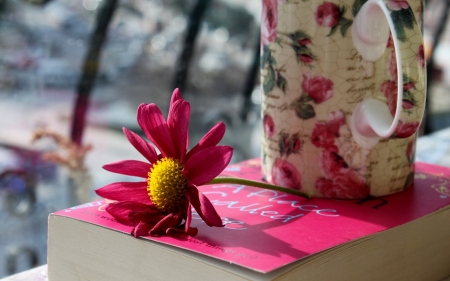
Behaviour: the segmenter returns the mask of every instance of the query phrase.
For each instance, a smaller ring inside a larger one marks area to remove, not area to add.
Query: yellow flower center
[[[155,163],[148,174],[147,184],[148,183],[147,191],[150,197],[155,206],[161,211],[165,213],[170,213],[176,210],[180,203],[183,195],[186,189],[187,179],[182,174],[183,167],[177,160],[170,158],[163,158]]]

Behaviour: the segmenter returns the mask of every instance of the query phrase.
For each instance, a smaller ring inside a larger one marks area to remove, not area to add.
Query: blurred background
[[[96,199],[94,189],[115,181],[128,180],[122,176],[106,172],[101,169],[102,164],[125,159],[143,159],[126,140],[122,133],[122,126],[143,135],[136,121],[136,108],[141,103],[156,103],[166,115],[171,94],[175,87],[179,87],[183,97],[191,103],[190,143],[192,147],[216,122],[223,121],[228,127],[222,143],[235,147],[233,162],[259,156],[260,105],[259,76],[259,43],[261,0],[0,0],[0,278],[39,265],[46,263],[47,232],[47,217],[49,213]],[[427,0],[425,6],[424,31],[426,46],[429,98],[426,118],[422,132],[426,134],[448,127],[450,123],[450,33],[447,29],[448,0]]]

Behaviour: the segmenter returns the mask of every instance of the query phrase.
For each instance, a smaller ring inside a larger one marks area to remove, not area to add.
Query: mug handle
[[[363,58],[369,61],[374,61],[385,52],[389,30],[391,31],[395,51],[397,68],[397,95],[395,116],[392,115],[386,102],[375,98],[368,98],[362,101],[355,109],[350,123],[355,140],[363,146],[370,147],[378,143],[380,138],[405,138],[414,134],[417,130],[423,117],[425,107],[426,73],[423,58],[423,40],[421,32],[412,10],[407,1],[381,0],[368,0],[361,8],[354,21],[352,29],[352,35],[354,44]],[[408,106],[402,106],[406,91]],[[411,15],[404,20],[401,15]]]

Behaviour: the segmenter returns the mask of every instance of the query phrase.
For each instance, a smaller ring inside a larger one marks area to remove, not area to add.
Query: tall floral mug
[[[262,116],[263,120],[262,160],[263,172],[269,182],[309,193],[316,197],[335,198],[363,198],[369,196],[381,196],[401,191],[410,185],[414,176],[414,150],[417,130],[424,112],[426,81],[422,34],[419,27],[422,13],[422,1],[416,0],[263,0],[261,43]]]

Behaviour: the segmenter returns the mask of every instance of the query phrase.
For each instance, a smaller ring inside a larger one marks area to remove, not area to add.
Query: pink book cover
[[[262,273],[266,273],[298,260],[350,241],[404,224],[443,208],[450,204],[450,169],[422,163],[416,163],[416,171],[414,185],[402,192],[388,196],[361,200],[306,199],[278,192],[245,186],[225,184],[203,186],[199,188],[214,204],[225,225],[224,228],[207,227],[194,211],[192,226],[198,227],[199,235],[182,240],[170,237],[144,237],[146,239],[189,250],[245,267]],[[68,217],[129,234],[132,228],[118,223],[104,210],[106,205],[105,201],[98,201],[55,212],[56,215]],[[227,167],[222,175],[243,177],[261,181],[260,162],[257,158]]]

